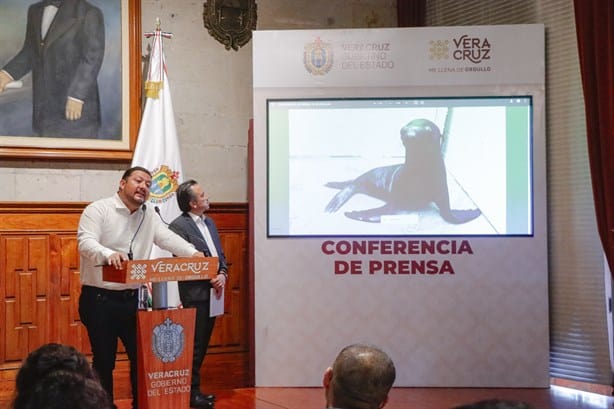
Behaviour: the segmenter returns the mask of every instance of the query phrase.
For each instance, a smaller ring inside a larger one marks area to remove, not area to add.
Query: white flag
[[[159,214],[165,223],[169,223],[181,213],[178,207],[175,193],[178,185],[183,181],[181,160],[170,89],[163,50],[163,37],[170,38],[171,34],[162,32],[159,27],[153,32],[144,35],[153,39],[149,63],[149,68],[145,86],[146,100],[133,159],[132,166],[141,166],[149,170],[152,174],[152,183],[150,191],[150,196],[147,206],[154,210],[159,209]],[[167,286],[167,307],[176,307],[180,305],[180,301],[176,282],[169,282]],[[173,256],[170,253],[154,245],[150,259]]]

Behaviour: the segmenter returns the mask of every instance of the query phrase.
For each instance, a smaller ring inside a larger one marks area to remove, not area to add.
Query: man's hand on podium
[[[192,257],[197,257],[204,258],[205,256],[203,252],[196,252],[192,254]]]
[[[121,269],[122,267],[122,263],[129,260],[129,258],[127,254],[122,252],[116,252],[112,254],[108,258],[107,262],[109,265],[113,265],[116,269]]]

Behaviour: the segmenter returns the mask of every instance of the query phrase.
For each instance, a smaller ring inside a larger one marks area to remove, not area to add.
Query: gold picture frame
[[[105,52],[102,66],[98,79],[102,115],[101,126],[105,125],[105,119],[109,117],[106,135],[94,137],[58,137],[40,136],[33,134],[13,135],[6,130],[10,127],[5,126],[3,120],[8,123],[9,112],[19,112],[20,121],[12,120],[13,124],[26,127],[25,106],[32,115],[32,98],[31,83],[28,89],[27,78],[16,86],[27,84],[21,89],[8,89],[0,94],[0,159],[91,160],[100,161],[129,162],[132,158],[140,125],[141,109],[141,0],[86,0],[92,5],[99,6],[104,16],[105,34]],[[10,50],[1,50],[12,41],[0,41],[0,70],[7,62],[7,56],[21,48],[26,29],[26,11],[36,0],[23,5],[23,0],[7,0],[7,12],[0,14],[0,27],[4,27],[4,31],[0,31],[0,39],[8,34],[13,41]],[[2,103],[9,105],[15,110],[3,109]],[[105,108],[104,93],[110,97]],[[100,84],[103,74],[107,83]],[[11,101],[6,103],[3,98]],[[109,54],[112,58],[106,59]]]

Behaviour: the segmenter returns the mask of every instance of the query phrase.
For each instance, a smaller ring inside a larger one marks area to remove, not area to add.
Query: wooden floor
[[[494,389],[452,388],[392,388],[389,401],[384,409],[446,409],[462,404],[485,399],[497,398],[519,400],[532,404],[537,409],[610,409],[614,407],[614,397],[579,391],[558,386],[553,386],[548,389]],[[217,396],[216,409],[323,409],[325,405],[322,388],[245,388],[241,389],[213,391]],[[117,402],[119,409],[130,409],[130,401],[126,400]]]

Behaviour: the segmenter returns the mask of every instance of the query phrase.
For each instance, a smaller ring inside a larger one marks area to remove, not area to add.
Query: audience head
[[[95,373],[83,354],[71,346],[54,343],[46,344],[31,352],[25,360],[16,377],[16,392],[13,409],[70,409],[75,408],[90,409],[99,408],[104,409],[112,407],[108,395],[101,385]]]
[[[496,399],[488,399],[475,402],[454,407],[453,409],[535,409],[527,403],[519,401],[512,400]]]
[[[47,374],[44,378],[37,381],[23,396],[16,398],[13,409],[109,409],[113,408],[109,396],[97,379],[93,378],[88,378],[78,373],[65,370],[58,370]]]
[[[383,408],[388,399],[388,394],[394,382],[396,375],[395,367],[389,356],[379,348],[373,346],[361,344],[353,344],[342,349],[335,360],[332,367],[327,368],[324,374],[323,382],[325,389],[326,402],[327,406],[342,409],[376,409]]]
[[[17,392],[25,391],[36,382],[52,372],[60,370],[75,372],[89,378],[97,378],[93,370],[83,354],[71,346],[55,343],[48,343],[31,352],[24,361],[16,377],[16,388]]]

